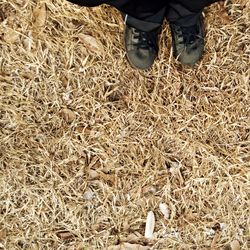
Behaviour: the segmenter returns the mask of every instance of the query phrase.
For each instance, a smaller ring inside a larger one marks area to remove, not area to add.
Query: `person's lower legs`
[[[170,23],[172,35],[173,47],[174,54],[182,63],[192,65],[200,59],[204,50],[204,32],[201,12],[205,6],[217,1],[217,0],[153,0],[68,0],[83,6],[94,6],[105,3],[115,7],[123,13],[124,20],[126,25],[125,30],[125,47],[130,64],[136,68],[145,69],[149,68],[153,63],[158,51],[158,34],[165,15]]]
[[[172,0],[169,4],[169,8],[167,12],[166,11],[166,16],[170,24],[172,35],[172,39],[174,56],[178,58],[181,63],[185,64],[192,65],[196,63],[202,56],[204,51],[204,28],[202,14],[203,9],[208,5],[217,1],[215,0]]]
[[[79,5],[84,6],[94,6],[105,3],[114,7],[121,11],[125,24],[124,41],[126,53],[128,60],[133,67],[140,69],[148,69],[153,63],[157,55],[158,51],[158,35],[163,21],[165,16],[165,1],[163,0],[94,0],[68,0]]]
[[[121,1],[107,1],[107,3],[115,7],[123,13],[124,22],[125,24],[124,41],[127,58],[130,64],[134,67],[140,69],[146,69],[150,68],[154,61],[157,55],[158,51],[158,35],[165,16],[165,7],[164,0],[155,0],[154,3],[150,0],[125,0]]]
[[[169,3],[169,7],[167,13],[166,11],[166,16],[169,22],[174,22],[179,24],[183,26],[189,26],[194,25],[197,21],[200,15],[200,14],[206,6],[215,2],[219,0],[170,0]]]

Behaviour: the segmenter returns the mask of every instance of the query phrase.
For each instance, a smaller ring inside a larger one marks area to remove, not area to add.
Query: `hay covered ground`
[[[250,47],[250,4],[248,0],[236,0],[223,6],[215,4],[205,10],[207,35],[206,52],[202,61],[193,68],[184,67],[174,60],[172,56],[169,26],[165,24],[162,31],[159,57],[151,70],[143,72],[132,69],[127,63],[122,44],[122,33],[123,25],[119,12],[105,5],[94,9],[80,8],[65,1],[59,0],[44,1],[26,0],[0,0],[0,54],[0,249],[105,249],[123,242],[147,246],[151,249],[230,249],[228,244],[238,242],[242,249],[249,249],[249,205],[250,129],[250,94],[249,77]],[[148,240],[143,237],[148,211],[153,211],[156,219],[154,240]],[[166,203],[170,217],[165,220],[159,209],[159,203]]]

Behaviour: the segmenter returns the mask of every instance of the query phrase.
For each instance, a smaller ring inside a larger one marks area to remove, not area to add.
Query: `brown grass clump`
[[[130,68],[126,60],[122,44],[122,21],[116,9],[104,6],[93,9],[81,8],[65,1],[1,0],[0,5],[1,52],[0,86],[0,249],[109,249],[120,249],[117,245],[123,243],[124,248],[153,249],[234,249],[249,249],[249,218],[250,114],[250,96],[249,73],[250,51],[250,4],[248,0],[236,0],[221,6],[215,4],[205,11],[207,34],[206,53],[202,61],[193,68],[183,67],[173,59],[168,24],[164,25],[160,42],[161,49],[158,59],[151,70],[144,73]],[[146,217],[149,211],[153,211],[155,216],[154,239],[144,239]],[[160,212],[159,203],[165,204],[166,216]]]

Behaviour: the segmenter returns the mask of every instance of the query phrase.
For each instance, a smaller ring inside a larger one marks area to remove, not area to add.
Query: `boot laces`
[[[193,25],[193,26],[186,27],[180,26],[176,30],[179,36],[183,38],[183,43],[186,44],[193,44],[199,37],[199,31],[197,25]]]
[[[147,49],[155,49],[156,47],[156,39],[157,33],[156,35],[154,31],[147,32],[143,31],[136,30],[138,29],[133,29],[134,39],[136,39],[136,44],[138,48]]]

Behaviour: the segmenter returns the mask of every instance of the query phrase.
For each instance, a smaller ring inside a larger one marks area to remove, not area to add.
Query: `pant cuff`
[[[168,21],[172,23],[174,23],[180,26],[185,27],[193,26],[193,25],[197,24],[197,23],[199,19],[202,14],[202,12],[198,12],[200,13],[197,13],[174,19],[169,19]]]
[[[165,16],[165,12],[166,8],[163,8],[153,15],[150,16],[142,19],[139,19],[135,17],[125,14],[123,14],[124,19],[124,23],[127,25],[135,28],[142,31],[149,32],[158,28],[160,28],[163,22]]]

